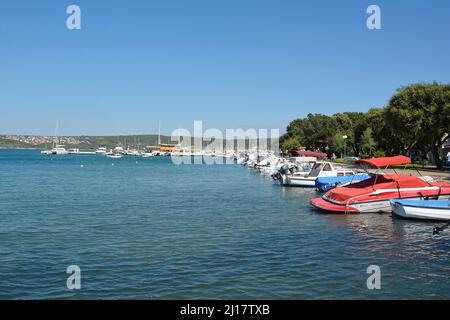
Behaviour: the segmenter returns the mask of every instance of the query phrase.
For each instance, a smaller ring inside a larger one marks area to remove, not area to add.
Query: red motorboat
[[[333,213],[370,213],[391,212],[390,199],[442,199],[440,200],[450,199],[450,183],[442,182],[435,182],[427,177],[420,177],[401,174],[373,173],[369,179],[342,187],[335,188],[326,193],[323,197],[312,199],[310,202],[314,207],[327,212]],[[368,165],[379,169],[393,165],[407,164],[411,162],[410,158],[403,156],[396,157],[376,158],[356,161],[357,164]]]

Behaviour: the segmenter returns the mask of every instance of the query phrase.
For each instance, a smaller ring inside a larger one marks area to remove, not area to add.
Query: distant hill
[[[150,134],[148,135],[134,135],[112,136],[62,136],[57,138],[57,144],[63,145],[67,148],[92,149],[96,149],[102,146],[111,149],[118,146],[142,149],[147,146],[154,146],[158,145],[158,134]],[[0,135],[0,148],[18,148],[41,149],[51,149],[55,139],[51,136],[14,135]],[[161,143],[175,143],[178,141],[172,141],[170,136],[161,135],[160,139]],[[267,139],[268,146],[271,146],[271,140]],[[205,146],[211,143],[203,141],[203,145]],[[194,138],[191,138],[191,145],[194,145]],[[226,141],[222,141],[223,145]]]
[[[129,146],[134,148],[156,145],[158,144],[158,135],[154,134],[149,135],[137,135],[115,136],[61,136],[56,139],[57,144],[65,145],[67,148],[94,149],[103,146],[109,149],[119,145],[124,146]],[[35,148],[40,149],[51,148],[54,142],[54,137],[50,136],[13,135],[0,135],[0,148]],[[171,143],[169,136],[161,136],[161,143]]]

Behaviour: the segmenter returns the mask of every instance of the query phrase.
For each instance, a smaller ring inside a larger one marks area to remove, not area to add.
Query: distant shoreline
[[[37,147],[29,148],[13,147],[12,147],[0,147],[0,150],[39,150],[41,149]]]

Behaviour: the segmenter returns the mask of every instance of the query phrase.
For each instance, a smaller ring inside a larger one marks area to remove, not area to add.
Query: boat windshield
[[[324,166],[324,164],[322,163],[316,163],[310,173],[309,176],[313,177],[317,177],[320,173],[322,170]]]

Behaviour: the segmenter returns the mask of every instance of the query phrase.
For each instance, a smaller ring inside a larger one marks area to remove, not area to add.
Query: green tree
[[[328,146],[329,152],[342,153],[344,143],[342,135],[349,137],[345,141],[348,152],[357,155],[361,153],[381,155],[395,155],[407,153],[413,149],[421,150],[422,155],[426,155],[430,150],[438,167],[443,166],[439,154],[442,145],[450,132],[450,85],[433,83],[431,84],[415,84],[400,88],[393,96],[385,108],[372,108],[367,113],[355,112],[349,112],[337,113],[330,117],[322,114],[308,114],[307,118],[293,120],[289,125],[286,133],[281,139],[281,146],[283,150],[292,149],[303,146],[313,150],[318,149],[324,152]]]
[[[332,135],[337,129],[337,124],[334,118],[325,115],[319,114],[309,114],[303,123],[303,127],[304,141],[306,147],[312,150],[319,150],[324,151],[329,144],[330,144]]]
[[[293,121],[288,125],[286,134],[283,135],[280,140],[281,147],[284,152],[294,149],[300,146],[306,147],[307,149],[325,151],[330,144],[332,135],[337,131],[338,127],[336,120],[332,117],[320,114],[309,114],[305,119],[297,119]]]
[[[438,167],[442,167],[442,164],[439,153],[445,137],[450,131],[450,85],[446,85],[435,83],[430,84],[415,84],[400,88],[397,92],[390,100],[386,108],[384,116],[388,134],[390,134],[392,143],[391,147],[391,151],[398,152],[408,152],[414,147],[418,146],[423,149],[427,148],[432,152],[435,162]]]
[[[337,157],[338,156],[344,153],[344,143],[343,134],[341,133],[335,133],[332,137],[330,147],[330,152],[335,153]]]
[[[363,153],[369,156],[371,156],[375,150],[376,146],[376,143],[372,135],[372,129],[369,127],[362,133],[361,138],[360,148]]]

